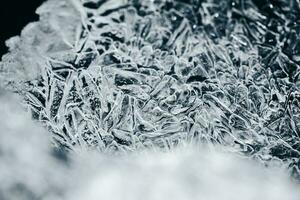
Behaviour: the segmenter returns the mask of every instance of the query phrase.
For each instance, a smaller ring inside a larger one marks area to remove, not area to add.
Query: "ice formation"
[[[277,162],[287,167],[292,175],[299,178],[300,130],[300,68],[300,0],[204,0],[173,0],[49,0],[37,10],[41,20],[25,27],[20,37],[11,38],[7,43],[11,52],[4,56],[0,65],[2,85],[22,95],[34,119],[45,125],[51,134],[55,145],[69,150],[84,149],[95,149],[101,152],[128,152],[149,147],[153,148],[170,149],[183,143],[196,142],[214,145],[221,144],[227,149],[258,160],[265,164]]]
[[[67,158],[61,153],[54,151],[50,145],[49,135],[36,123],[34,123],[18,104],[19,100],[6,95],[1,91],[0,96],[0,148],[0,200],[7,200],[128,200],[163,200],[167,199],[182,200],[188,199],[223,200],[252,200],[256,199],[273,200],[298,200],[300,195],[299,186],[289,180],[288,176],[279,168],[275,167],[265,168],[256,162],[250,161],[232,154],[222,152],[221,149],[211,149],[188,145],[168,152],[155,151],[148,149],[142,152],[133,152],[124,156],[101,154],[94,152],[82,151],[78,154],[69,154]]]

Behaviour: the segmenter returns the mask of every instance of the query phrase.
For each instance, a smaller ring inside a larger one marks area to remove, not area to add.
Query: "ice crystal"
[[[18,100],[6,95],[0,89],[0,124],[1,128],[0,133],[0,200],[81,200],[85,199],[92,200],[138,200],[142,199],[149,200],[163,200],[170,198],[175,200],[190,199],[203,199],[218,200],[223,199],[238,200],[242,198],[246,200],[260,199],[269,200],[298,200],[300,195],[297,184],[293,183],[283,171],[277,167],[273,166],[267,169],[255,162],[236,156],[236,154],[224,153],[221,148],[210,149],[197,146],[188,145],[166,153],[149,149],[142,152],[138,151],[124,155],[106,155],[93,151],[82,151],[78,154],[67,154],[67,159],[56,151],[54,151],[50,145],[49,137],[44,130],[31,120],[29,115],[18,106]]]
[[[266,163],[270,161],[282,162],[289,167],[291,174],[299,175],[300,133],[300,68],[300,5],[298,0],[262,0],[221,1],[213,0],[200,1],[134,0],[50,0],[37,10],[41,21],[32,23],[25,28],[20,37],[14,37],[7,42],[11,52],[4,56],[0,68],[4,85],[22,94],[31,111],[33,118],[41,122],[50,130],[55,144],[72,150],[78,147],[97,149],[101,151],[129,151],[150,146],[169,149],[179,144],[191,141],[212,144],[221,144],[232,150],[252,157]]]

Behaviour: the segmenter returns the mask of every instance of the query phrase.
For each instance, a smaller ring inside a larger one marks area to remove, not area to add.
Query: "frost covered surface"
[[[220,144],[231,150],[256,159],[266,164],[276,162],[281,163],[288,167],[292,175],[299,176],[300,132],[300,82],[299,78],[300,50],[300,5],[298,0],[262,1],[255,0],[229,1],[208,0],[204,1],[169,1],[115,0],[109,1],[49,0],[37,10],[41,20],[28,25],[19,37],[14,37],[7,42],[11,52],[4,56],[0,65],[2,85],[20,93],[29,107],[33,118],[43,123],[51,133],[54,142],[57,146],[73,150],[80,148],[95,149],[102,151],[130,151],[151,147],[166,149],[189,141],[212,144]]]
[[[250,161],[232,154],[222,152],[222,148],[218,147],[209,149],[197,146],[187,145],[168,152],[157,151],[150,149],[125,155],[104,155],[94,151],[82,151],[78,154],[69,154],[67,158],[52,149],[48,136],[44,130],[31,120],[29,115],[20,108],[16,99],[0,93],[0,103],[5,106],[0,107],[0,181],[0,200],[81,200],[85,199],[92,200],[138,200],[143,199],[148,200],[163,200],[171,198],[176,200],[195,199],[218,200],[237,200],[241,199],[250,200],[258,199],[271,200],[298,200],[300,195],[299,185],[291,182],[288,176],[278,167],[265,168],[256,162]]]

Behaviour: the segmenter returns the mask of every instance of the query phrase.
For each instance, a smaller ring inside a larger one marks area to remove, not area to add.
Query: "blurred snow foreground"
[[[0,135],[0,200],[36,200],[40,199],[51,200],[82,200],[86,199],[91,200],[122,200],[126,199],[131,200],[155,200],[176,199],[180,200],[191,199],[216,200],[255,200],[259,199],[270,200],[298,200],[300,195],[299,186],[292,182],[281,168],[275,166],[266,168],[253,161],[247,160],[230,153],[224,153],[220,147],[209,148],[191,145],[184,145],[171,151],[163,152],[159,150],[152,149],[121,155],[98,154],[100,152],[82,150],[78,153],[69,154],[67,158],[55,152],[45,131],[36,123],[31,120],[29,115],[22,110],[15,99],[2,93],[0,99],[0,124],[1,128]]]
[[[300,5],[298,0],[263,1],[251,0],[236,1],[232,0],[173,0],[48,0],[37,11],[41,19],[26,26],[20,35],[8,40],[9,53],[3,56],[0,65],[0,86],[19,95],[19,100],[29,111],[31,119],[16,108],[17,103],[2,95],[1,131],[0,152],[1,179],[5,184],[0,185],[0,199],[164,199],[168,198],[179,199],[294,199],[298,197],[293,185],[284,174],[289,174],[300,181],[300,78]]]

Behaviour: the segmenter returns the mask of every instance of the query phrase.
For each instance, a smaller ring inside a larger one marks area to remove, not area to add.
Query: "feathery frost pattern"
[[[96,149],[100,151],[126,152],[150,147],[166,149],[185,143],[221,144],[229,150],[249,156],[266,164],[270,162],[278,162],[287,166],[291,174],[299,178],[300,132],[300,19],[300,5],[298,0],[261,1],[257,0],[230,1],[226,0],[190,0],[186,1],[148,0],[49,0],[36,11],[40,16],[40,21],[29,24],[22,32],[20,37],[11,38],[7,43],[11,52],[4,56],[0,66],[2,85],[22,95],[32,114],[33,118],[45,125],[51,134],[55,145],[66,149],[75,150],[79,148]]]

